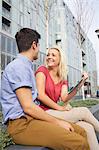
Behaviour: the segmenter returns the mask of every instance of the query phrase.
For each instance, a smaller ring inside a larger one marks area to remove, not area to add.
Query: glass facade
[[[69,70],[68,75],[69,88],[70,88],[74,87],[81,78],[82,74],[83,71],[87,71],[89,74],[89,80],[85,83],[84,88],[85,95],[90,93],[93,97],[94,96],[94,92],[92,91],[95,91],[97,86],[96,81],[97,80],[96,73],[96,59],[95,52],[93,48],[91,43],[87,37],[82,46],[81,48],[79,45],[79,41],[78,43],[77,35],[76,31],[78,27],[76,20],[71,12],[67,6],[63,1],[64,0],[57,0],[57,4],[53,12],[54,14],[55,12],[55,20],[51,20],[54,22],[54,27],[52,28],[56,30],[52,30],[52,32],[55,36],[53,43],[55,43],[61,46],[64,51],[67,58],[68,70]],[[81,38],[84,38],[84,32],[80,29],[82,33],[81,34]],[[80,96],[82,95],[82,91],[81,90],[78,94],[78,96]],[[90,46],[88,46],[88,45],[88,40],[90,44]],[[92,62],[93,59],[93,64]],[[94,73],[94,77],[93,75]]]
[[[38,66],[39,65],[43,63],[44,61],[45,54],[44,53],[46,50],[46,35],[44,21],[45,23],[45,15],[43,11],[44,9],[44,4],[42,0],[24,0],[20,1],[20,0],[15,1],[11,0],[1,0],[0,3],[0,41],[1,62],[1,72],[3,71],[7,64],[11,62],[16,56],[18,52],[14,36],[15,36],[16,32],[20,30],[21,28],[25,27],[32,28],[38,31],[41,35],[40,45],[40,49],[41,51],[39,56],[40,58],[39,60],[35,62],[34,67],[35,71]],[[42,21],[43,20],[43,23]]]
[[[89,72],[89,79],[88,84],[90,84],[91,93],[93,96],[96,89],[97,83],[96,61],[96,58],[94,48],[93,50],[92,45],[88,38],[87,38],[85,43],[83,45],[83,49],[80,49],[79,45],[77,40],[75,31],[77,30],[77,23],[71,12],[67,6],[63,1],[64,0],[50,0],[48,6],[45,5],[47,1],[39,0],[0,0],[0,42],[1,62],[1,72],[2,72],[7,64],[15,58],[18,52],[14,36],[15,36],[16,32],[20,30],[20,29],[24,27],[28,27],[34,29],[35,29],[41,34],[39,59],[35,62],[34,67],[35,71],[37,67],[44,62],[45,52],[46,52],[47,40],[48,38],[48,46],[51,47],[51,46],[56,44],[61,46],[66,56],[69,72],[68,74],[69,88],[73,87],[81,78],[81,71],[82,66],[84,71],[85,70]],[[77,95],[81,95],[80,91]],[[46,17],[48,17],[48,19],[46,22]],[[48,7],[48,13],[47,11],[46,7],[47,9]],[[47,22],[48,24],[48,29],[47,26]],[[48,36],[47,38],[47,34],[48,32]],[[82,33],[82,37],[83,39],[83,35]]]
[[[1,36],[0,34],[1,40],[1,45],[0,49],[1,53],[1,72],[4,70],[5,66],[9,63],[16,57],[17,53],[17,47],[14,39],[9,37],[10,36],[5,35],[1,33],[0,32]]]

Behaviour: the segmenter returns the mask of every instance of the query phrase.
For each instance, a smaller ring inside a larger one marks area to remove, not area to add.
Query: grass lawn
[[[13,144],[14,144],[12,140],[9,136],[6,130],[6,129],[2,124],[2,114],[0,111],[0,150],[2,150],[7,146]],[[95,100],[89,100],[91,99],[87,100],[71,100],[70,104],[74,107],[81,107],[82,106],[90,108],[91,107],[94,105],[99,104],[99,100],[93,99]],[[59,104],[62,105],[63,105],[63,103]]]
[[[69,103],[74,107],[82,107],[82,106],[90,108],[91,107],[94,105],[95,105],[99,104],[99,100],[94,99],[92,100],[88,99],[90,100],[73,100]]]

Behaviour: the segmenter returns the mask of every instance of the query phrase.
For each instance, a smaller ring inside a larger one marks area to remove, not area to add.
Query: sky
[[[88,1],[89,5],[91,9],[89,10],[93,11],[90,13],[93,14],[93,18],[91,24],[91,25],[88,32],[88,36],[93,45],[93,47],[96,53],[96,58],[97,66],[97,70],[98,84],[99,87],[99,40],[96,33],[95,32],[96,29],[99,29],[99,0],[86,0]],[[74,7],[73,2],[73,0],[64,0],[74,15],[75,17],[75,11],[73,7]],[[85,0],[80,0],[84,2],[85,1],[87,1]]]

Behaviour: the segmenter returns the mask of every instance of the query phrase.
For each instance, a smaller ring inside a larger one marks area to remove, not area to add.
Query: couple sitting
[[[32,70],[33,66],[32,62],[38,58],[40,34],[34,30],[26,28],[22,28],[15,36],[19,52],[20,53],[17,58],[8,65],[5,70],[2,77],[2,94],[1,101],[4,118],[4,123],[7,124],[7,128],[9,133],[13,139],[15,143],[20,144],[26,145],[43,146],[49,147],[56,150],[87,150],[91,149],[92,150],[98,150],[99,146],[96,137],[94,129],[99,132],[99,122],[94,117],[88,109],[83,107],[76,108],[72,108],[64,106],[59,106],[57,103],[58,99],[64,102],[68,102],[77,92],[78,88],[80,88],[88,77],[85,72],[82,81],[74,91],[70,94],[68,94],[67,87],[67,82],[65,78],[67,74],[67,69],[64,63],[62,52],[58,47],[54,47],[49,49],[46,57],[46,67],[42,66],[37,69],[36,74],[36,83],[35,78]]]

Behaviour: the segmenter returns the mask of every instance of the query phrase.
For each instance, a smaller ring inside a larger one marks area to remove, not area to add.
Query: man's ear
[[[33,41],[31,46],[33,50],[34,49],[35,50],[37,46],[36,47],[36,43],[37,42]]]

